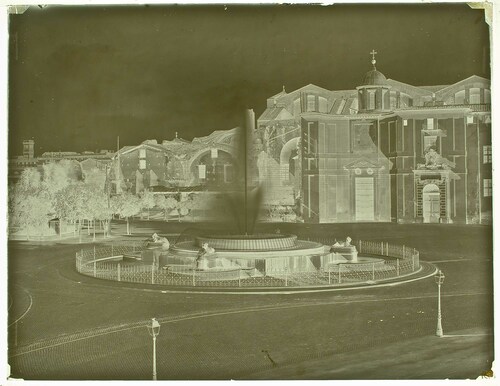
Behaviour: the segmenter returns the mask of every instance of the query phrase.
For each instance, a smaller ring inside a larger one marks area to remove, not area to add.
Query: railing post
[[[406,258],[406,252],[405,245],[403,245],[403,258]]]
[[[121,267],[120,263],[118,263],[117,268],[117,277],[118,281],[121,281]]]
[[[328,282],[330,286],[331,283],[331,269],[329,269],[328,274]]]
[[[93,267],[93,276],[96,277],[96,262],[94,258]]]
[[[359,253],[362,253],[362,240],[359,240]]]
[[[114,256],[114,251],[113,244],[111,244],[111,256]]]
[[[196,285],[195,280],[195,273],[196,271],[193,267],[193,276],[192,278],[193,282],[192,283],[194,287]]]
[[[96,249],[94,244],[93,249],[93,258],[95,262],[96,256]]]
[[[412,272],[415,271],[415,255],[412,255]]]
[[[384,244],[385,243],[381,242],[381,254],[383,257],[384,253]]]
[[[238,271],[238,287],[241,287],[241,267]]]
[[[372,279],[374,282],[375,278],[375,263],[372,263]]]
[[[155,284],[154,279],[154,272],[155,271],[154,267],[155,269],[154,265],[151,265],[151,284]]]
[[[397,261],[396,265],[397,271],[397,276],[401,275],[400,274],[400,269],[399,258],[397,258],[396,263]]]
[[[341,283],[341,265],[339,262],[338,267],[338,281],[340,285]]]
[[[289,285],[288,284],[288,274],[287,265],[285,268],[285,286]]]
[[[386,255],[389,256],[389,244],[390,243],[386,242]]]

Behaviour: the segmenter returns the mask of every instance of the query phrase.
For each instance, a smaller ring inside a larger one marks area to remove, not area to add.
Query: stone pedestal
[[[358,253],[356,247],[352,245],[350,246],[332,246],[331,251],[332,252],[339,254],[345,258],[348,261],[352,263],[356,263],[358,261],[357,257]]]

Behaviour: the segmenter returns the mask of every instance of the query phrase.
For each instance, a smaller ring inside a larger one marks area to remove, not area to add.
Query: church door
[[[374,221],[374,181],[373,177],[356,177],[355,182],[355,217],[356,221]]]
[[[438,186],[434,184],[429,184],[424,187],[423,192],[423,219],[424,223],[438,223],[440,215],[440,194]]]

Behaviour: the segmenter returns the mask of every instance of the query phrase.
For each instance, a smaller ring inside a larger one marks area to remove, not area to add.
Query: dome
[[[385,76],[382,73],[375,69],[373,69],[365,74],[362,85],[385,85],[387,80]]]

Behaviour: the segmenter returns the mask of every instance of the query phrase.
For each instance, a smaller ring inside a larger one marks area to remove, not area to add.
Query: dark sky
[[[257,117],[265,110],[266,98],[282,90],[282,84],[290,91],[310,83],[334,90],[355,88],[370,68],[370,50],[377,49],[377,68],[389,78],[416,85],[449,84],[474,74],[489,78],[489,38],[483,12],[464,5],[378,5],[296,6],[196,6],[63,7],[31,8],[23,15],[12,15],[10,20],[9,151],[11,156],[22,152],[22,139],[35,138],[37,155],[45,151],[77,151],[115,148],[118,134],[122,145],[138,144],[146,139],[172,139],[176,130],[185,139],[208,134],[217,129],[229,129],[242,123],[244,108],[254,108]]]

